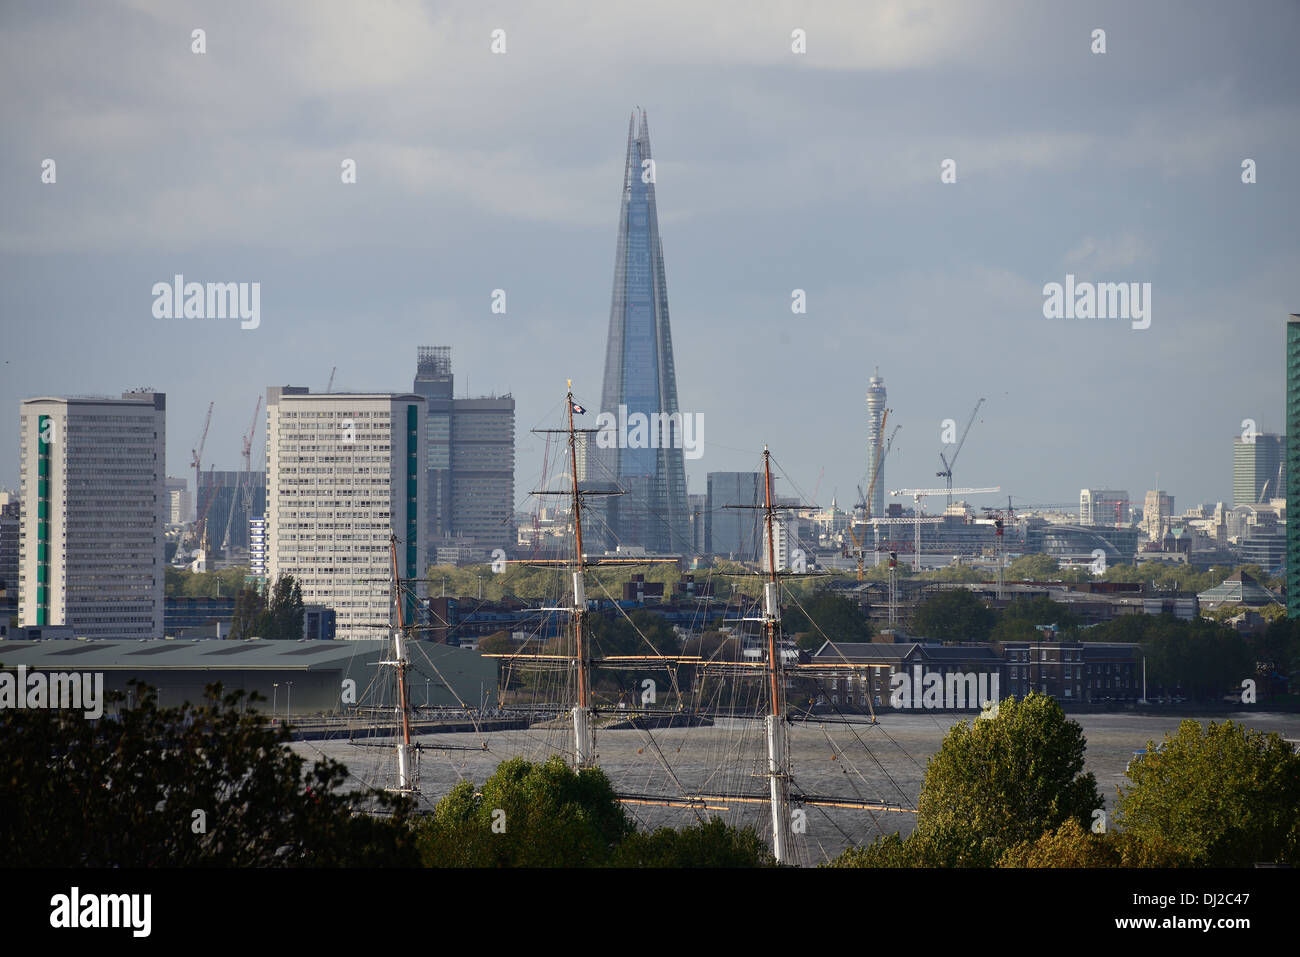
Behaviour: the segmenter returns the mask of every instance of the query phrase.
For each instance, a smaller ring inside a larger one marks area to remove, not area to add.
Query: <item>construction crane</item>
[[[332,368],[325,392],[327,393],[331,392],[334,379],[337,368],[336,366]]]
[[[951,498],[952,493],[965,494],[982,494],[999,492],[1001,487],[971,488],[954,488],[950,486],[945,489],[903,489],[891,491],[892,496],[908,495],[912,496],[914,501],[915,546],[914,557],[914,569],[919,573],[921,546],[920,540],[921,508],[920,502],[922,498],[947,494]]]
[[[990,507],[984,507],[985,517],[994,519],[995,533],[995,558],[997,570],[996,597],[1000,602],[1004,597],[1004,525],[1015,521],[1015,511],[1012,505],[1011,496],[1008,496],[1008,503],[1006,509]]]
[[[210,493],[202,511],[197,517],[195,527],[197,550],[196,554],[202,553],[202,568],[198,559],[191,566],[193,571],[207,571],[206,566],[209,560],[208,552],[209,546],[206,525],[208,512],[216,495]],[[212,484],[214,466],[209,466],[209,484]]]
[[[196,507],[200,493],[201,471],[201,459],[204,449],[215,402],[210,402],[200,439],[198,443],[197,449],[192,449],[192,465],[195,471],[195,497]],[[198,524],[196,520],[195,535],[197,536]]]
[[[937,472],[936,477],[946,478],[947,494],[947,505],[951,506],[953,490],[952,486],[953,467],[968,435],[970,429],[980,408],[986,399],[981,397],[972,411],[965,426],[950,461],[941,449],[939,454],[944,467],[942,471]]]
[[[246,478],[244,492],[244,512],[246,517],[250,517],[252,512],[253,489],[251,475],[252,441],[255,434],[261,405],[261,396],[259,395],[252,423],[248,435],[244,438],[243,453]]]
[[[243,504],[246,517],[251,506],[251,448],[261,404],[261,398],[259,394],[250,430],[243,438],[242,455],[244,463],[243,472],[239,478],[227,512],[227,519],[221,546],[223,553],[230,547],[230,533],[237,504]]]

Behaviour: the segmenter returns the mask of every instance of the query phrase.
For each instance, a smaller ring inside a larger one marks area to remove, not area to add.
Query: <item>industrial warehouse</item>
[[[0,646],[0,670],[13,671],[22,666],[28,673],[103,672],[105,692],[121,691],[130,703],[133,679],[156,688],[161,707],[202,702],[208,685],[219,681],[225,691],[255,692],[263,698],[255,706],[279,717],[341,714],[387,704],[376,684],[377,665],[390,643],[382,640],[331,641],[325,640],[278,641],[254,639],[244,641],[80,640],[11,641]],[[408,646],[412,706],[429,708],[477,706],[496,689],[496,663],[469,651],[442,644],[411,642]]]

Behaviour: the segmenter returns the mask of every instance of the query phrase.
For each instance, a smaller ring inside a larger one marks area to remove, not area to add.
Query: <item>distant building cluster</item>
[[[344,639],[375,638],[391,626],[393,560],[399,577],[422,583],[428,566],[567,554],[572,517],[565,496],[542,500],[531,514],[516,511],[515,400],[511,394],[456,397],[449,347],[421,346],[410,392],[339,392],[286,385],[266,389],[265,468],[253,469],[249,432],[242,469],[203,468],[201,440],[193,453],[192,478],[166,476],[166,396],[145,390],[108,397],[33,397],[20,405],[20,489],[0,495],[0,616],[27,629],[68,629],[77,637],[159,638],[167,632],[163,577],[168,564],[200,571],[247,565],[251,583],[265,584],[290,574],[301,583],[305,603],[330,611],[328,631]],[[586,427],[617,421],[577,435],[576,480],[586,494],[586,551],[693,561],[722,559],[785,571],[850,571],[888,562],[926,569],[969,564],[994,579],[1018,556],[1040,554],[1095,572],[1116,564],[1166,562],[1198,567],[1243,563],[1286,575],[1288,614],[1300,615],[1300,531],[1285,519],[1300,497],[1300,451],[1282,435],[1246,429],[1232,441],[1232,500],[1177,512],[1173,492],[1154,487],[1134,500],[1126,489],[1082,487],[1077,503],[977,509],[962,498],[946,456],[947,502],[924,504],[945,490],[907,490],[912,504],[886,503],[884,471],[889,451],[887,392],[879,368],[867,379],[865,482],[850,506],[808,507],[777,495],[756,472],[708,471],[703,491],[688,495],[683,460],[698,450],[679,404],[654,180],[647,119],[642,111],[629,125],[600,409],[574,408]],[[1287,429],[1300,429],[1300,314],[1287,322]],[[761,506],[770,492],[779,508],[769,537]],[[419,588],[402,602],[409,617],[427,597]],[[955,463],[965,432],[949,450]]]

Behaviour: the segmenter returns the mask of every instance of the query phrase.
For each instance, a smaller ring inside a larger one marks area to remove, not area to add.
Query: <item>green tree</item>
[[[619,867],[678,868],[710,867],[723,868],[767,867],[775,863],[769,848],[752,827],[734,828],[715,816],[708,821],[678,829],[663,827],[649,834],[639,832],[629,835],[619,844],[612,857],[612,865]]]
[[[865,614],[853,600],[826,590],[819,590],[800,603],[795,603],[783,610],[782,629],[791,634],[803,632],[813,636],[808,643],[800,646],[815,650],[825,639],[837,642],[870,642],[874,629]]]
[[[255,586],[242,588],[237,592],[230,637],[237,640],[244,640],[254,637],[262,637],[262,627],[267,624],[265,594]]]
[[[1117,824],[1147,841],[1161,836],[1184,850],[1196,865],[1214,867],[1247,867],[1257,862],[1300,863],[1300,758],[1280,735],[1253,730],[1231,721],[1202,727],[1196,720],[1185,720],[1159,749],[1151,741],[1144,756],[1128,770],[1133,787],[1120,789],[1117,805]]]
[[[1001,701],[996,717],[958,723],[947,733],[938,752],[928,762],[918,807],[917,831],[936,845],[943,860],[954,866],[992,866],[1008,847],[1022,840],[1033,840],[1071,818],[1089,826],[1093,810],[1104,806],[1092,773],[1083,774],[1085,742],[1080,725],[1067,719],[1059,704],[1048,696],[1032,694],[1021,703],[1012,698]]]
[[[917,635],[938,640],[988,641],[997,617],[974,593],[964,588],[944,590],[932,595],[919,604],[914,617],[912,629]]]
[[[1043,636],[1037,625],[1057,625],[1060,632],[1072,638],[1079,623],[1078,617],[1066,606],[1042,595],[1014,600],[1001,613],[998,622],[991,632],[991,640],[996,642],[1041,640]]]
[[[136,682],[133,707],[121,707],[122,693],[110,693],[110,706],[100,720],[86,720],[81,712],[53,709],[0,709],[0,815],[8,825],[0,831],[0,854],[8,867],[347,866],[412,866],[419,862],[406,823],[411,805],[384,793],[365,790],[340,792],[348,777],[345,766],[324,758],[311,767],[288,747],[288,729],[272,730],[263,712],[247,708],[241,691],[223,694],[220,685],[208,686],[206,705],[159,708],[154,690]],[[391,812],[388,819],[355,813],[370,806]]]
[[[478,645],[479,654],[513,654],[516,647],[508,632],[504,631],[498,631],[479,640]]]
[[[1059,577],[1059,562],[1055,557],[1043,554],[1033,554],[1021,556],[1010,562],[1004,574],[1005,581],[1038,581],[1049,580]]]
[[[914,830],[907,838],[903,838],[897,833],[882,835],[869,844],[859,847],[850,847],[824,866],[840,868],[911,868],[944,866],[946,862],[930,840]]]
[[[434,813],[416,825],[416,842],[426,867],[563,867],[608,865],[617,846],[635,830],[633,824],[624,812],[607,777],[598,769],[571,770],[557,755],[540,765],[518,758],[502,762],[476,795],[472,782],[461,781],[438,804]]]
[[[270,618],[268,633],[262,637],[286,640],[296,640],[303,636],[305,612],[300,583],[290,575],[281,575],[276,581],[266,608]]]
[[[1150,835],[1146,839],[1132,832],[1111,830],[1098,834],[1084,829],[1077,820],[1070,818],[1054,831],[1047,831],[1036,840],[1020,842],[1007,850],[997,865],[1004,868],[1160,868],[1188,866],[1190,862],[1186,853],[1159,835]]]

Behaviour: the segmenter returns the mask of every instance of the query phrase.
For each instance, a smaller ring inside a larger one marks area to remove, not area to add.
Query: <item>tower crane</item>
[[[972,411],[950,460],[940,451],[940,456],[943,466],[943,470],[936,473],[937,477],[946,478],[947,494],[947,505],[951,506],[953,489],[952,485],[953,467],[962,448],[975,418],[986,399],[981,397]]]
[[[192,449],[192,465],[195,471],[195,497],[196,507],[200,493],[201,471],[201,459],[204,449],[215,402],[210,402],[205,419],[201,436],[197,449]],[[198,523],[196,520],[195,535],[197,536]]]
[[[953,493],[966,494],[981,494],[999,492],[1001,487],[967,488],[954,488],[950,486],[946,489],[903,489],[891,491],[891,496],[910,495],[914,500],[914,513],[915,535],[914,567],[916,571],[920,572],[920,526],[922,522],[920,502],[922,498],[947,494],[950,498]]]
[[[251,476],[252,441],[256,431],[261,404],[261,396],[259,395],[250,429],[243,443],[243,454],[246,480],[244,491],[244,511],[246,517],[251,516],[253,492]]]
[[[261,398],[259,394],[256,405],[252,423],[246,436],[243,437],[242,455],[244,462],[243,473],[239,478],[227,512],[227,518],[221,546],[223,553],[230,547],[230,533],[237,504],[243,504],[246,518],[251,505],[251,448],[261,404]]]

